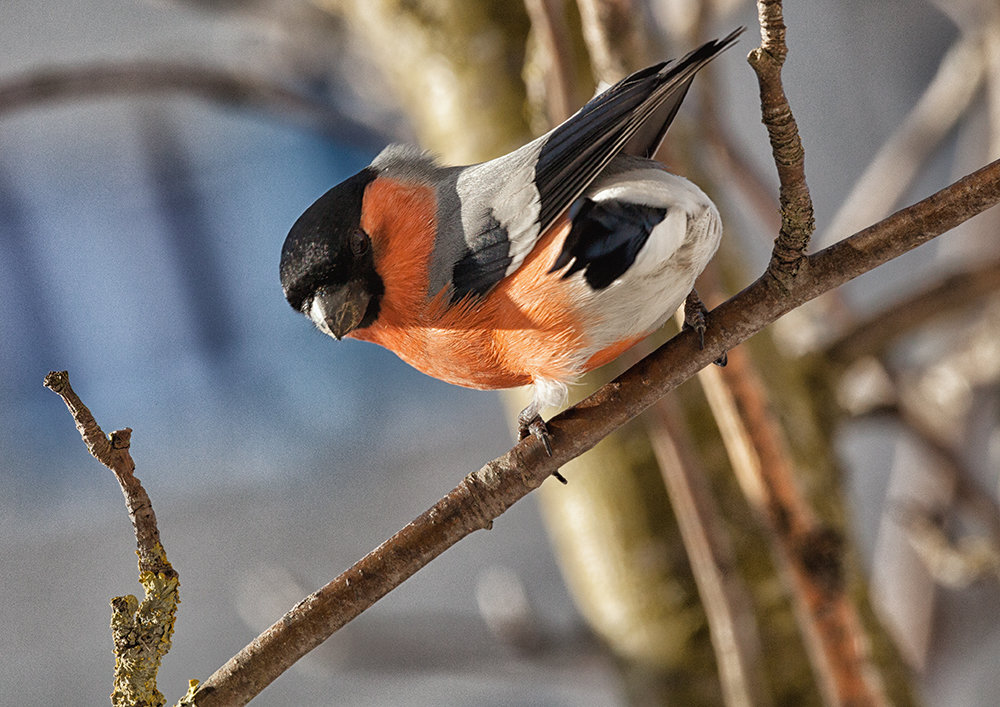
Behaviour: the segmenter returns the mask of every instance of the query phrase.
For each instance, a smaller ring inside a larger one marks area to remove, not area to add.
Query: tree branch
[[[0,116],[49,102],[113,96],[129,96],[152,93],[183,92],[224,104],[247,105],[265,108],[280,116],[295,116],[322,134],[335,135],[340,139],[375,146],[373,131],[348,117],[333,106],[309,99],[266,78],[207,66],[179,62],[142,60],[125,63],[97,63],[89,65],[43,68],[0,81]]]
[[[708,364],[790,310],[922,244],[1000,201],[1000,161],[996,161],[892,216],[806,259],[797,277],[782,288],[765,275],[711,313],[704,348],[699,350],[697,334],[687,329],[589,397],[549,421],[553,451],[550,457],[532,437],[469,475],[444,498],[334,580],[298,604],[206,680],[192,696],[191,703],[203,706],[245,704],[293,663],[433,559],[474,530],[489,528],[496,517],[539,485],[564,463],[584,452]]]
[[[671,502],[685,548],[704,608],[718,665],[719,680],[726,707],[765,707],[773,702],[765,689],[760,635],[751,597],[740,573],[733,570],[737,563],[721,520],[721,512],[713,496],[704,468],[700,468],[671,399],[666,397],[653,407],[646,419],[651,441]]]
[[[544,77],[548,118],[552,125],[562,122],[574,112],[574,99],[572,88],[575,84],[572,43],[566,23],[564,2],[555,0],[525,0],[524,5],[530,20],[532,29],[543,50],[541,56],[545,64]]]
[[[115,665],[114,689],[111,697],[113,705],[144,706],[164,705],[164,698],[157,688],[156,679],[162,657],[169,651],[179,597],[179,582],[177,573],[170,564],[160,540],[155,517],[148,495],[134,474],[135,466],[129,451],[131,429],[117,430],[107,437],[70,385],[67,371],[48,373],[43,384],[61,397],[67,406],[90,453],[114,473],[121,487],[136,537],[140,576],[139,580],[146,593],[141,603],[132,595],[115,597],[110,601],[113,611],[111,625],[114,643]]]
[[[942,59],[937,72],[914,107],[894,133],[881,147],[853,187],[836,214],[817,239],[818,244],[830,243],[841,234],[854,230],[883,217],[897,204],[917,175],[919,169],[945,136],[966,112],[983,81],[986,60],[983,37],[966,34],[959,38]]]
[[[797,274],[814,228],[813,206],[805,178],[803,149],[795,121],[781,82],[781,69],[787,54],[781,0],[758,0],[758,12],[761,31],[761,46],[751,52],[747,60],[758,76],[763,124],[767,129],[780,182],[779,197],[782,219],[782,225],[775,243],[768,269],[769,274],[786,286]]]
[[[1000,258],[972,270],[961,271],[944,277],[936,284],[891,305],[839,335],[825,347],[825,355],[831,359],[845,364],[867,355],[880,355],[890,345],[900,337],[915,330],[934,318],[965,309],[994,293],[1000,292]]]

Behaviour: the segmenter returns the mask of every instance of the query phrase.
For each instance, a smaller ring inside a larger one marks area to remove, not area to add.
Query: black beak
[[[367,291],[364,283],[358,280],[353,280],[340,287],[321,287],[316,291],[308,316],[322,329],[338,340],[358,327],[365,316],[371,296]]]

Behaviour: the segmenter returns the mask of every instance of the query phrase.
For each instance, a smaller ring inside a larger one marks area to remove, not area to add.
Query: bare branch
[[[141,603],[132,595],[115,597],[110,601],[113,611],[111,625],[114,644],[115,664],[114,690],[111,697],[114,705],[142,705],[151,707],[164,704],[164,698],[157,688],[156,677],[162,657],[169,651],[179,597],[178,575],[169,562],[160,541],[155,517],[149,497],[134,473],[135,466],[129,451],[131,430],[127,428],[112,433],[109,439],[70,385],[67,371],[48,373],[43,384],[61,397],[66,404],[90,453],[114,473],[121,487],[136,536],[140,575],[139,580],[146,593]]]
[[[805,178],[803,149],[795,121],[781,82],[781,69],[788,51],[785,42],[785,28],[780,0],[757,0],[758,12],[761,31],[761,46],[750,53],[748,61],[758,77],[763,122],[767,129],[780,181],[779,198],[782,216],[782,225],[775,243],[768,271],[778,282],[787,285],[789,280],[796,276],[814,228],[813,206]]]
[[[541,446],[531,437],[470,475],[438,503],[327,585],[303,600],[200,685],[191,702],[200,706],[244,704],[298,659],[467,534],[491,526],[491,521],[545,480],[554,471],[595,444],[721,355],[793,308],[933,238],[1000,201],[1000,164],[999,160],[853,236],[810,257],[786,291],[778,291],[773,278],[764,276],[712,312],[703,350],[692,330],[683,331],[622,375],[547,423],[552,436],[552,456],[547,456]]]
[[[582,26],[583,38],[587,45],[594,73],[597,78],[610,84],[625,76],[631,69],[646,63],[645,34],[638,29],[641,12],[633,0],[577,0]]]
[[[175,62],[142,60],[125,63],[98,63],[90,65],[43,68],[0,81],[0,116],[50,102],[111,96],[129,96],[152,93],[181,92],[193,94],[217,102],[266,108],[280,115],[296,117],[323,134],[335,134],[341,139],[354,141],[364,144],[374,143],[372,131],[347,117],[333,106],[309,99],[266,78],[207,66]]]
[[[541,56],[542,60],[545,64],[544,77],[548,117],[551,124],[558,124],[570,116],[574,110],[572,87],[576,84],[572,53],[572,45],[565,19],[565,4],[560,0],[525,0],[524,4],[531,22],[532,29],[543,50]]]
[[[936,75],[903,123],[879,150],[817,242],[821,244],[831,242],[842,234],[852,232],[890,212],[912,182],[922,164],[967,109],[982,82],[985,65],[983,37],[964,35],[952,46],[942,60]]]
[[[901,336],[912,332],[932,319],[970,307],[987,296],[1000,291],[1000,260],[995,260],[972,270],[954,273],[943,278],[936,284],[901,301],[895,302],[842,334],[826,346],[826,355],[836,361],[847,363],[867,355],[879,355]]]
[[[176,577],[176,573],[167,561],[160,540],[156,520],[149,497],[134,473],[135,467],[129,451],[131,429],[127,428],[113,432],[109,438],[100,427],[89,410],[72,388],[66,371],[51,372],[45,377],[44,385],[62,398],[69,410],[88,450],[95,458],[113,472],[121,487],[136,537],[140,572],[162,573]]]
[[[739,572],[732,571],[735,561],[727,536],[721,526],[721,516],[703,469],[699,469],[669,398],[665,398],[652,408],[653,416],[647,416],[651,442],[667,489],[705,612],[718,665],[719,678],[726,707],[764,707],[772,702],[764,687],[761,643],[751,598]]]

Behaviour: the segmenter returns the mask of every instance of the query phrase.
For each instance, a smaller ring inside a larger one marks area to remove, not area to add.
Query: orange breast
[[[379,209],[365,208],[361,226],[371,235],[376,266],[386,286],[379,317],[373,325],[350,334],[355,338],[377,343],[396,352],[405,361],[429,375],[461,386],[488,389],[525,385],[540,376],[564,381],[610,360],[636,341],[623,342],[594,355],[582,366],[577,353],[587,345],[586,331],[574,313],[568,284],[547,272],[557,258],[569,229],[565,219],[543,237],[514,274],[500,282],[485,298],[449,306],[447,291],[427,297],[428,271],[436,228],[434,192],[431,188],[417,185],[402,186],[380,177],[369,185],[364,198],[380,205]]]

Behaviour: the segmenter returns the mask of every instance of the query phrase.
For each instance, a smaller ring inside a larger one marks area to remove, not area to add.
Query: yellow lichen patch
[[[200,685],[200,681],[196,679],[189,679],[189,687],[187,692],[178,702],[175,707],[184,707],[187,705],[193,705],[196,695],[198,686]]]
[[[140,573],[140,581],[145,591],[145,599],[140,603],[132,594],[110,600],[113,611],[111,625],[114,643],[115,661],[115,680],[111,698],[114,705],[160,706],[165,704],[164,696],[157,690],[156,678],[161,659],[170,648],[179,597],[179,582],[163,555],[163,562],[170,571],[157,573],[146,571]]]

